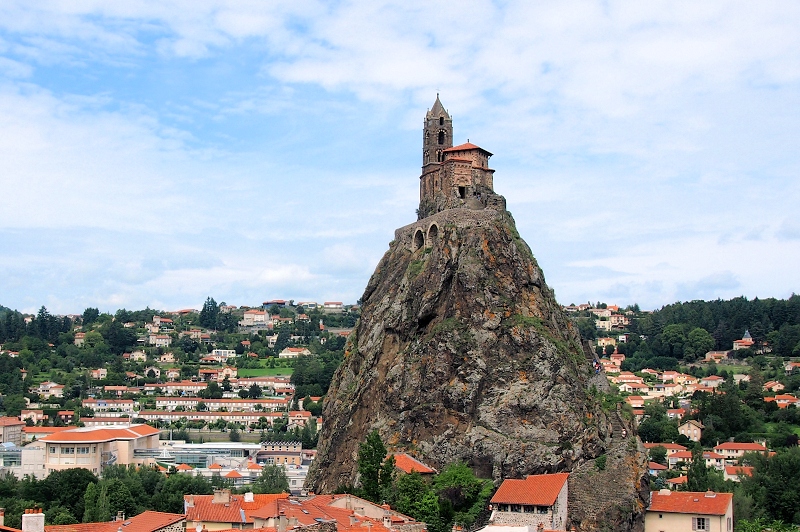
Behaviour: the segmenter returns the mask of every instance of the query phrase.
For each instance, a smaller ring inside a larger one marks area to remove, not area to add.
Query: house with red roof
[[[736,340],[733,343],[733,351],[738,350],[752,348],[754,344],[754,340],[747,329],[744,334],[742,339]]]
[[[319,495],[304,499],[280,499],[252,513],[255,529],[264,528],[278,532],[287,532],[291,530],[321,523],[335,524],[335,530],[340,532],[425,532],[427,528],[426,524],[395,511],[385,504],[381,505],[347,494],[338,495]]]
[[[703,458],[707,468],[713,468],[719,471],[722,471],[725,465],[725,456],[711,451],[703,451]],[[693,456],[691,451],[681,451],[672,454],[667,457],[668,463],[670,469],[676,469],[679,463],[683,463],[687,465],[692,461]]]
[[[786,375],[790,375],[796,370],[800,370],[800,362],[790,361],[784,365]]]
[[[650,461],[648,465],[648,470],[650,475],[655,476],[659,473],[668,469],[667,466],[660,464],[656,462]]]
[[[645,516],[645,532],[679,532],[690,531],[733,532],[733,494],[729,493],[701,492],[675,492],[668,489],[663,489],[656,492],[651,492],[650,503]]]
[[[724,477],[724,480],[730,480],[734,482],[740,482],[742,477],[747,476],[752,477],[754,468],[750,466],[725,466],[723,473]]]
[[[558,473],[554,474],[530,475],[523,479],[505,479],[491,500],[493,510],[488,523],[495,525],[527,525],[531,527],[537,527],[541,525],[545,528],[553,530],[566,530],[569,473]]]
[[[413,457],[405,453],[394,453],[389,455],[394,457],[395,463],[395,468],[405,474],[409,474],[416,472],[422,475],[430,475],[436,473],[436,471]]]
[[[781,383],[777,381],[772,380],[767,382],[763,385],[763,390],[775,393],[784,390],[785,386]]]
[[[723,378],[717,375],[711,375],[700,379],[700,385],[711,388],[716,388],[720,386],[724,382]]]
[[[262,508],[267,505],[274,504],[275,500],[288,498],[288,494],[258,494],[248,493],[241,495],[232,495],[230,489],[215,489],[213,495],[184,495],[184,506],[187,522],[187,528],[194,529],[199,526],[211,531],[235,528],[253,528],[251,513]]]
[[[0,417],[0,443],[12,443],[17,446],[21,446],[23,442],[23,429],[27,424],[16,417],[4,417]]]
[[[783,409],[792,406],[798,406],[798,398],[790,394],[779,394],[772,397],[767,397],[763,400],[766,402],[770,402],[774,401],[777,405],[779,409]]]
[[[721,454],[729,461],[738,461],[745,453],[752,452],[756,452],[766,454],[767,450],[765,446],[759,443],[750,443],[726,442],[713,447],[714,452]]]
[[[174,514],[148,510],[140,514],[126,519],[124,515],[119,515],[117,519],[113,521],[92,523],[81,523],[66,525],[44,525],[44,532],[116,532],[121,529],[127,532],[185,532],[186,517],[182,514]]]

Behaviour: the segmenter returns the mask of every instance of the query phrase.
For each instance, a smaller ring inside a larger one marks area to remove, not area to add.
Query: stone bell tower
[[[441,103],[438,93],[434,105],[426,113],[423,132],[423,163],[420,178],[420,205],[417,211],[419,220],[446,209],[461,208],[480,210],[488,207],[505,211],[505,201],[503,197],[494,193],[493,184],[493,171],[488,164],[492,153],[470,142],[453,147],[453,134],[452,119]]]
[[[444,161],[444,150],[453,146],[453,133],[452,120],[450,116],[443,106],[437,93],[435,102],[431,109],[426,113],[423,134],[423,173],[426,173],[425,167],[430,164],[440,163]]]

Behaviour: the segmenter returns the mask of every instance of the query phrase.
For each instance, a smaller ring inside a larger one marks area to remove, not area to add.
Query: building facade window
[[[692,517],[692,531],[705,531],[709,530],[709,519],[702,517]]]

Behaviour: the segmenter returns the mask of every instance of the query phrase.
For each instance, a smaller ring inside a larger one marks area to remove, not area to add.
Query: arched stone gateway
[[[421,229],[417,229],[414,235],[412,247],[412,250],[415,251],[419,249],[424,246],[425,241],[423,232]]]

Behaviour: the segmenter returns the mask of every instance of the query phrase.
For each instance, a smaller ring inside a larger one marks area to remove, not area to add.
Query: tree
[[[800,448],[793,447],[783,451],[778,451],[775,455],[770,457],[759,454],[746,455],[745,459],[753,466],[753,475],[743,479],[741,484],[742,490],[753,498],[757,516],[781,520],[787,523],[800,524],[800,486],[797,481],[800,476]]]
[[[255,399],[261,397],[263,393],[261,388],[258,384],[254,383],[253,383],[249,389],[249,397]]]
[[[208,297],[200,313],[199,320],[200,324],[204,327],[212,329],[216,329],[219,315],[219,307],[216,302],[212,297]]]
[[[688,334],[684,348],[684,359],[688,361],[693,361],[704,356],[707,352],[712,350],[715,345],[715,341],[711,334],[703,328],[697,327],[691,330]]]
[[[90,325],[96,321],[100,314],[98,309],[89,307],[84,310],[82,317],[82,324],[85,328]]]
[[[289,489],[289,485],[287,476],[283,467],[279,465],[265,465],[260,475],[254,482],[252,486],[253,493],[260,494],[288,493]]]
[[[669,349],[669,355],[679,359],[683,353],[683,348],[686,341],[684,330],[684,326],[681,324],[672,324],[665,327],[661,335],[662,341]]]
[[[493,491],[493,484],[491,480],[477,478],[471,468],[464,462],[447,465],[434,480],[433,486],[441,502],[445,503],[445,507],[450,510],[448,514],[452,512],[452,516],[443,513],[442,517],[447,521],[453,520],[457,523],[468,528],[475,522],[481,512],[485,507]]]
[[[649,450],[650,459],[654,462],[658,463],[662,465],[667,465],[666,456],[667,458],[667,451],[665,447],[661,446],[656,446]]]
[[[394,469],[394,461],[393,457],[386,458],[386,449],[377,430],[373,430],[359,446],[357,462],[363,496],[373,502],[381,502],[384,489],[388,488],[392,484]]]

